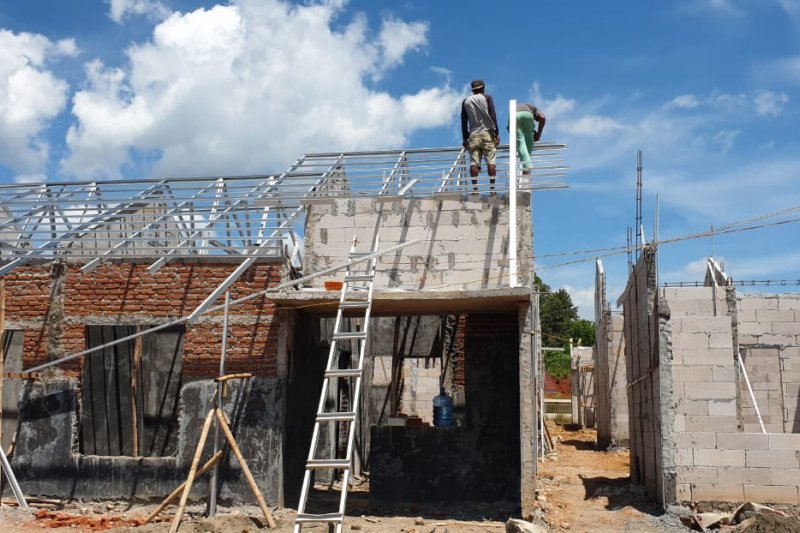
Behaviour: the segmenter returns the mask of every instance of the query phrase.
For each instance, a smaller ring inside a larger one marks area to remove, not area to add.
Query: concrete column
[[[537,426],[536,422],[534,372],[532,347],[533,317],[531,302],[520,305],[518,313],[520,337],[519,346],[519,384],[520,418],[519,428],[520,432],[520,485],[521,511],[523,517],[528,516],[534,512],[536,481],[537,459]]]

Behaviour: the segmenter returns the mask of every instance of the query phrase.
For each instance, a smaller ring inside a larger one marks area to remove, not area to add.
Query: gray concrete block
[[[675,454],[674,461],[676,466],[685,466],[689,467],[694,466],[694,450],[690,449],[676,449]]]
[[[797,335],[764,333],[764,334],[759,336],[759,342],[764,344],[779,345],[792,345],[797,344]]]
[[[800,486],[800,469],[770,468],[770,485],[791,485]]]
[[[716,433],[717,448],[723,450],[769,450],[769,435],[760,433],[740,433]]]
[[[744,500],[744,492],[743,485],[711,484],[692,484],[692,501],[733,501],[738,502]]]
[[[769,435],[769,450],[800,450],[800,433],[785,434],[773,433]]]
[[[672,340],[674,350],[699,349],[706,350],[709,346],[709,334],[704,332],[687,332],[673,335]]]
[[[744,499],[747,501],[752,501],[770,504],[777,504],[781,503],[786,504],[796,505],[800,502],[798,499],[798,486],[774,486],[752,485],[744,485]]]
[[[733,354],[733,350],[715,348],[715,349],[707,348],[709,349],[699,349],[677,350],[681,358],[682,364],[687,365],[731,365],[734,363]]]
[[[756,309],[756,315],[759,322],[793,322],[795,319],[794,311],[790,309]]]
[[[740,310],[779,309],[779,301],[777,297],[749,296],[739,296],[737,308]]]
[[[718,475],[718,467],[681,466],[676,466],[676,481],[680,483],[696,483],[713,484],[719,482]]]
[[[711,365],[673,365],[672,369],[673,381],[690,382],[707,382],[713,380],[713,373]]]
[[[751,467],[782,468],[800,468],[800,459],[798,450],[791,451],[787,450],[749,450],[745,452],[746,454],[746,466]]]
[[[676,483],[676,502],[685,502],[692,501],[691,489],[691,485],[687,483]]]
[[[721,349],[731,350],[733,347],[732,335],[725,333],[710,333],[708,339],[708,344],[709,348],[716,349],[716,348]]]
[[[696,332],[715,333],[731,333],[731,318],[726,316],[715,317],[701,316],[686,316],[684,317],[678,317],[673,320],[673,332],[684,333]]]
[[[800,335],[800,321],[791,321],[789,322],[773,322],[771,325],[771,333],[778,335]]]
[[[731,365],[726,365],[722,366],[712,366],[712,377],[713,381],[730,382],[734,382],[736,378],[736,368]]]
[[[717,436],[717,432],[702,431],[697,432],[689,432],[677,433],[674,435],[676,448],[695,449],[714,449],[717,447],[716,442]]]
[[[744,467],[746,464],[745,450],[718,450],[699,449],[694,451],[694,466],[725,466]],[[763,466],[761,465],[751,465],[754,466]]]
[[[687,415],[686,420],[686,431],[704,431],[731,432],[736,430],[737,426],[737,417],[733,416],[713,416]]]
[[[723,400],[719,401],[709,401],[707,406],[708,414],[711,416],[726,416],[735,417],[737,413],[736,403],[735,400]]]
[[[710,382],[706,383],[686,382],[684,385],[684,393],[686,398],[697,400],[728,400],[736,398],[736,386],[734,383],[722,382]]]
[[[751,485],[770,485],[770,468],[752,468],[730,467],[719,467],[717,474],[719,482],[723,484],[738,485],[750,484]]]

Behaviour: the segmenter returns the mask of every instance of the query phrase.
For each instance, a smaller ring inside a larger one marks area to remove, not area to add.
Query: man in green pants
[[[530,156],[534,143],[539,141],[546,122],[545,115],[534,106],[526,103],[522,103],[516,105],[516,132],[517,152],[519,159],[522,163],[523,175],[530,175],[532,166]],[[539,124],[535,131],[535,123]]]

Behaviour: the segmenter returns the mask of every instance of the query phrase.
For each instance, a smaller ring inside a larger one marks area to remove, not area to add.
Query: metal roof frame
[[[129,259],[150,261],[148,269],[152,273],[176,258],[224,257],[241,263],[188,318],[193,322],[258,259],[293,260],[299,255],[293,224],[310,204],[349,198],[374,198],[380,201],[460,195],[473,192],[467,152],[461,147],[307,153],[282,173],[270,175],[119,180],[0,184],[0,277],[33,260],[66,259],[84,263],[80,272],[87,273],[105,261]],[[533,172],[509,184],[509,176],[520,174],[509,169],[510,154],[508,144],[497,147],[497,176],[493,191],[525,190],[563,188],[567,168],[559,155],[566,145],[554,143],[537,143],[532,154]],[[487,192],[489,180],[478,178],[478,192]]]

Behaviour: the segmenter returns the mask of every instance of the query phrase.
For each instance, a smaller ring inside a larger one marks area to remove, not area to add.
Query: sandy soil
[[[551,425],[551,433],[557,442],[556,452],[539,464],[539,508],[531,519],[553,531],[605,533],[680,533],[689,531],[675,515],[663,513],[638,486],[631,485],[628,478],[629,458],[627,451],[598,451],[594,450],[595,432],[590,430],[571,431]],[[478,504],[459,508],[409,507],[387,510],[370,509],[368,502],[368,485],[364,484],[354,488],[348,499],[348,510],[344,530],[366,532],[449,533],[505,532],[505,516],[488,504]],[[46,530],[58,533],[100,531],[115,533],[154,533],[168,531],[175,507],[169,507],[159,518],[162,522],[140,525],[154,505],[129,505],[123,502],[73,502],[58,510],[22,510],[7,506],[0,507],[0,533],[28,533]],[[264,529],[264,518],[256,505],[220,509],[218,515],[211,520],[203,516],[205,505],[189,506],[179,531],[183,533],[250,533]],[[798,509],[792,509],[788,518],[761,518],[744,531],[750,533],[799,533]],[[285,533],[292,531],[294,510],[280,509],[273,513],[278,526],[274,531]],[[327,526],[305,526],[304,531],[326,533]],[[729,526],[721,531],[733,531]]]
[[[594,449],[596,433],[592,430],[567,431],[562,426],[549,425],[551,435],[556,441],[556,452],[539,465],[539,481],[538,488],[539,500],[546,520],[553,531],[600,532],[634,532],[638,533],[657,532],[683,532],[687,530],[676,517],[662,514],[658,506],[649,499],[641,488],[629,483],[629,451],[598,451]]]

